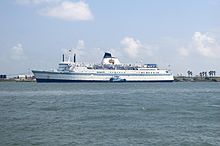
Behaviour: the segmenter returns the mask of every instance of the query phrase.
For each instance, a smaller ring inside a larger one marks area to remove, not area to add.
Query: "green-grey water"
[[[120,146],[139,145],[148,145],[163,146],[171,145],[194,146],[220,146],[220,83],[174,83],[77,83],[71,83],[67,84],[57,83],[42,84],[36,83],[10,83],[2,82],[0,85],[0,146],[27,145],[47,145],[51,146],[60,145],[116,145]]]

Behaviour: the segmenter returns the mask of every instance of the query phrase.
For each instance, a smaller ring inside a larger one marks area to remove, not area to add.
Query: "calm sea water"
[[[220,146],[220,83],[82,83],[56,84],[51,83],[47,84],[31,83],[0,83],[0,146],[27,145],[116,145],[122,146],[137,145],[148,145],[163,146],[171,145],[194,146]]]

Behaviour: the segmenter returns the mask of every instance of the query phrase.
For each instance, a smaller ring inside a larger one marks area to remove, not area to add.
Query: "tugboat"
[[[118,76],[112,76],[114,77],[110,78],[110,82],[126,82],[126,79],[123,79]]]

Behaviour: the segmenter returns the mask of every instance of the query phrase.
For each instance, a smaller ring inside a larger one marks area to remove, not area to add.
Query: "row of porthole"
[[[110,72],[111,74],[113,73],[117,74],[115,73],[120,74],[124,73],[125,75],[125,72]]]
[[[159,72],[142,72],[140,73],[152,74],[159,74]]]
[[[159,72],[141,72],[142,75],[144,73],[149,74],[159,74]],[[112,74],[114,73],[117,74],[115,73],[120,74],[124,73],[125,75],[125,72],[108,72]],[[106,73],[104,72],[96,72],[99,73]]]

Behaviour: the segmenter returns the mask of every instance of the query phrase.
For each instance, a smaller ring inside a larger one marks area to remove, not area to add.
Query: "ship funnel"
[[[120,60],[119,62],[118,58],[114,57],[112,57],[111,53],[108,53],[106,51],[102,60],[102,64],[107,65],[119,65],[120,64]]]
[[[106,51],[103,58],[112,58],[111,53],[108,53]]]
[[[63,53],[62,58],[62,62],[64,62],[64,57],[65,57]]]
[[[74,63],[76,63],[76,54],[74,54]]]

